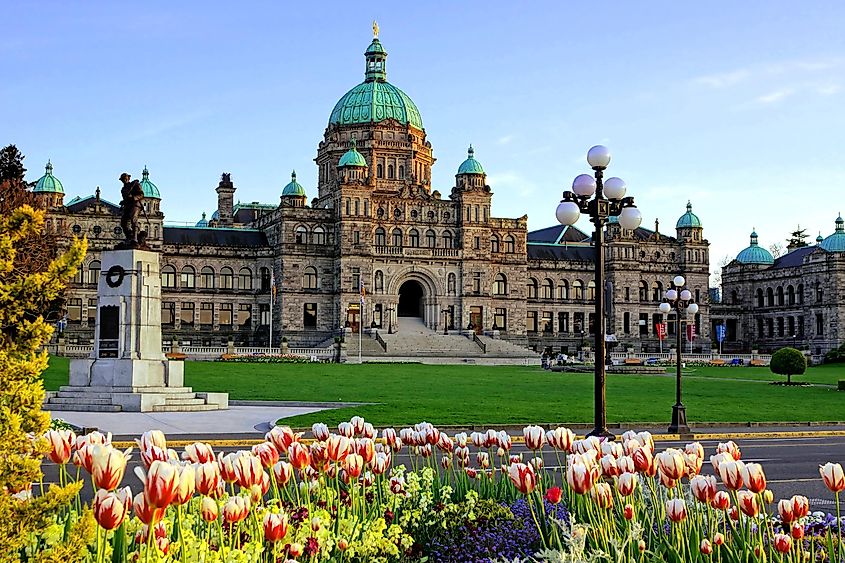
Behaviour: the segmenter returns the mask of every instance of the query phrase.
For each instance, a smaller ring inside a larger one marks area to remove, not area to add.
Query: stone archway
[[[422,318],[424,313],[423,307],[424,291],[424,287],[417,281],[412,279],[404,282],[399,289],[399,301],[397,309],[397,316],[402,317],[415,317]]]

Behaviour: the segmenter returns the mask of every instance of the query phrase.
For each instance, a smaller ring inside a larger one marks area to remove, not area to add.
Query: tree
[[[790,237],[787,242],[788,248],[797,248],[809,246],[806,240],[809,237],[806,233],[806,229],[801,229],[799,224],[796,230],[791,233]]]
[[[772,256],[776,258],[780,257],[783,253],[784,249],[782,244],[778,242],[774,242],[769,246],[769,250]]]
[[[44,528],[59,506],[66,505],[78,492],[79,484],[62,487],[51,485],[43,495],[32,497],[28,495],[32,483],[40,483],[42,476],[40,464],[47,445],[43,436],[49,425],[49,415],[41,410],[45,394],[41,374],[47,366],[47,352],[42,348],[54,330],[41,314],[48,309],[76,272],[85,255],[87,240],[73,239],[66,252],[52,260],[41,271],[27,271],[18,267],[25,243],[36,238],[44,229],[44,213],[25,205],[0,218],[0,453],[0,543],[3,547],[0,561],[19,560],[20,550],[30,541],[32,532]],[[79,521],[78,530],[91,530],[89,517]],[[68,542],[72,543],[77,536],[69,537]],[[22,499],[12,495],[23,493]]]
[[[786,375],[788,379],[787,383],[791,385],[791,375],[801,375],[805,373],[807,366],[806,358],[803,353],[794,348],[789,347],[785,347],[776,351],[772,356],[770,364],[770,368],[773,373],[781,375]]]

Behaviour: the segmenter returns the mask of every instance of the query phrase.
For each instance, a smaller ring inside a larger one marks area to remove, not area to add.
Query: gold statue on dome
[[[379,32],[379,28],[378,24],[376,20],[373,20],[373,22],[372,26],[374,39],[377,39],[378,37]]]

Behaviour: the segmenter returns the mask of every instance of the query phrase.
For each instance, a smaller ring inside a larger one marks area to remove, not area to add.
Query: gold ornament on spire
[[[373,30],[373,35],[374,39],[377,39],[378,37],[379,32],[379,28],[378,24],[376,20],[373,20],[372,28]]]

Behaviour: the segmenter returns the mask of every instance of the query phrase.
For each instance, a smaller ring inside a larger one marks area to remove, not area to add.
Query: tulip
[[[270,442],[264,442],[252,446],[251,451],[252,455],[258,458],[261,464],[264,468],[271,468],[279,459],[280,455],[274,444]]]
[[[343,461],[350,452],[350,448],[351,444],[349,439],[342,435],[331,434],[326,442],[326,452],[329,459],[335,463]]]
[[[741,511],[748,516],[755,517],[759,514],[759,506],[756,495],[750,491],[745,490],[737,491],[737,502]]]
[[[697,475],[690,480],[690,489],[696,499],[701,503],[708,504],[713,500],[717,492],[717,483],[715,477],[709,476]]]
[[[111,444],[111,440],[112,436],[110,432],[106,435],[104,435],[96,430],[91,433],[77,437],[74,446],[77,451],[86,445],[104,445]]]
[[[605,455],[600,459],[600,463],[603,476],[607,478],[611,478],[616,476],[620,474],[616,458],[611,455]]]
[[[778,503],[777,510],[778,508],[778,513],[784,525],[790,524],[795,518],[794,510],[792,501],[788,499],[781,499]]]
[[[162,450],[167,450],[166,439],[164,433],[159,430],[150,430],[143,433],[140,439],[135,440],[141,452],[146,451],[152,447],[156,447]]]
[[[706,538],[701,540],[699,548],[701,553],[705,555],[711,555],[713,550],[711,542]]]
[[[450,454],[454,448],[454,441],[445,433],[441,433],[438,441],[437,446],[440,450]]]
[[[416,451],[417,455],[419,455],[425,458],[431,457],[433,450],[431,445],[426,443],[420,446],[417,446]]]
[[[679,523],[686,519],[687,513],[685,500],[678,498],[674,498],[666,501],[666,511],[667,515],[672,522]]]
[[[499,448],[505,450],[507,453],[512,447],[512,440],[509,434],[505,431],[500,431],[497,436],[497,444]]]
[[[76,440],[76,434],[71,430],[50,430],[44,435],[50,445],[50,449],[48,456],[52,462],[62,466],[67,463],[71,458],[73,445]]]
[[[210,462],[215,460],[215,455],[210,445],[202,442],[197,442],[185,446],[185,450],[182,455],[182,459],[185,460],[201,464]]]
[[[634,516],[634,508],[632,504],[629,503],[624,506],[623,511],[623,515],[626,520],[632,520]]]
[[[363,469],[364,461],[362,456],[353,453],[353,454],[348,455],[344,461],[344,469],[352,479],[357,479],[360,475]]]
[[[471,479],[476,479],[478,476],[478,472],[475,468],[467,467],[466,466],[465,471],[465,472],[468,478]]]
[[[842,464],[829,462],[820,467],[819,471],[826,487],[832,492],[837,494],[845,490],[845,474],[841,465]]]
[[[351,423],[347,422],[341,422],[338,426],[338,430],[339,434],[343,436],[348,438],[352,438],[355,432],[354,427]]]
[[[401,475],[396,477],[391,477],[389,485],[391,493],[398,495],[404,493],[405,480]]]
[[[529,494],[533,491],[537,484],[535,471],[532,466],[522,463],[512,464],[509,468],[508,473],[511,481],[517,489],[524,494]]]
[[[94,482],[94,486],[101,489],[113,490],[119,486],[123,478],[129,456],[130,448],[123,452],[114,448],[110,445],[95,445],[91,454],[92,460],[92,464],[91,471]]]
[[[686,465],[683,454],[680,450],[670,448],[657,454],[655,458],[658,470],[666,475],[667,478],[677,481],[683,477],[685,473]]]
[[[646,476],[654,476],[656,472],[656,467],[651,450],[645,447],[640,447],[631,454],[636,470]]]
[[[798,520],[808,515],[809,511],[809,501],[807,497],[799,495],[796,495],[791,498],[791,500],[793,507],[794,519]]]
[[[303,554],[304,548],[301,544],[297,542],[290,545],[289,549],[289,553],[291,557],[296,558]]]
[[[364,429],[365,420],[362,416],[353,416],[350,420],[350,424],[352,425],[354,433],[359,436],[363,431]]]
[[[220,471],[220,475],[223,480],[228,483],[234,483],[238,478],[238,472],[237,468],[238,458],[240,457],[240,453],[228,453],[219,458],[218,462]]]
[[[524,428],[523,433],[525,444],[528,449],[536,451],[542,449],[545,442],[545,431],[539,426],[532,425]]]
[[[144,495],[147,501],[152,507],[159,508],[165,508],[172,502],[177,493],[178,479],[178,474],[176,469],[173,465],[160,461],[154,461],[145,476],[140,466],[135,468],[136,474],[144,484]]]
[[[479,467],[483,469],[486,469],[490,467],[490,463],[489,454],[486,452],[477,452],[476,457],[476,462]]]
[[[590,490],[593,485],[593,481],[590,469],[585,465],[581,463],[573,463],[568,466],[566,476],[569,487],[578,494],[583,494]]]
[[[737,521],[739,520],[739,512],[736,506],[730,508],[728,512],[730,520]]]
[[[725,540],[723,533],[717,532],[718,533],[714,534],[713,542],[716,546],[720,546],[724,544]]]
[[[145,467],[149,468],[154,461],[168,462],[172,459],[176,459],[176,455],[174,451],[161,448],[152,444],[146,449],[140,449],[140,457]]]
[[[274,543],[280,540],[286,536],[288,531],[288,517],[286,513],[278,514],[269,512],[265,514],[263,521],[263,527],[265,540],[269,542]]]
[[[644,540],[640,539],[637,544],[638,549],[642,554],[646,549],[646,544]]]
[[[215,494],[221,479],[220,474],[220,470],[218,464],[213,461],[209,461],[201,464],[197,464],[195,468],[195,488],[201,495],[213,495]]]
[[[403,445],[401,440],[396,433],[395,429],[391,428],[387,428],[382,431],[382,435],[385,442],[394,452],[399,452]],[[464,433],[464,437],[466,436]]]
[[[248,452],[242,450],[234,461],[234,466],[236,471],[237,477],[236,481],[240,487],[247,489],[256,484],[260,484],[261,474],[263,470],[261,460]]]
[[[312,433],[317,441],[323,441],[327,440],[330,433],[329,429],[327,425],[323,423],[314,423],[312,426]]]
[[[793,522],[791,529],[791,534],[792,538],[798,540],[803,539],[805,533],[805,529],[803,525],[797,522]]]
[[[205,522],[212,522],[217,520],[219,515],[219,507],[216,501],[210,497],[204,496],[201,500],[200,511],[201,516]]]
[[[265,440],[272,443],[279,453],[286,452],[292,443],[298,440],[299,437],[287,426],[274,426],[269,432],[265,434]]]
[[[344,551],[348,549],[349,545],[348,541],[342,538],[337,541],[337,547],[342,551]]]
[[[627,472],[620,475],[616,482],[617,489],[622,497],[630,496],[635,491],[638,481],[638,477],[636,473]]]
[[[547,435],[548,442],[556,450],[567,452],[571,452],[572,444],[575,439],[574,433],[569,429],[565,427],[558,427],[551,431]]]
[[[238,496],[230,497],[223,506],[223,520],[227,523],[235,523],[241,521],[248,515],[250,508],[250,501],[246,497]]]
[[[770,504],[773,502],[774,498],[774,493],[769,489],[767,489],[763,491],[761,495],[764,503],[766,504]]]
[[[140,491],[133,499],[133,510],[140,521],[146,524],[159,521],[165,512],[165,508],[158,508],[150,504],[145,493]]]
[[[688,478],[692,478],[700,473],[703,463],[703,458],[692,454],[684,453],[683,455],[685,463],[685,472]]]
[[[607,509],[611,508],[613,505],[613,491],[609,484],[604,482],[596,483],[590,492],[593,499],[600,508]]]
[[[370,439],[366,438],[361,438],[355,441],[354,446],[355,452],[363,458],[365,464],[369,465],[375,454],[374,442]]]
[[[719,468],[722,462],[735,461],[729,453],[723,452],[710,457],[710,461],[715,473],[718,475],[720,470]]]
[[[304,445],[298,442],[293,442],[287,450],[288,459],[295,469],[302,469],[310,464],[310,452]]]
[[[774,536],[774,545],[776,550],[781,553],[790,553],[792,546],[792,538],[788,535],[781,533],[779,533]]]
[[[293,477],[293,467],[290,463],[283,461],[278,461],[273,467],[274,476],[277,484],[284,485]]]
[[[195,492],[196,486],[196,473],[194,465],[186,465],[178,467],[178,482],[177,491],[173,502],[178,505],[183,505],[189,501]]]
[[[555,486],[547,489],[545,497],[548,502],[555,505],[559,503],[562,497],[562,488]]]
[[[443,455],[441,458],[440,462],[440,466],[444,469],[448,469],[451,467],[453,459],[448,455]]]
[[[92,503],[92,507],[95,519],[101,527],[107,530],[114,530],[121,524],[131,508],[132,496],[129,487],[125,488],[112,492],[102,489],[98,490]]]
[[[725,443],[718,443],[716,450],[717,454],[722,453],[727,453],[736,461],[741,460],[741,454],[740,449],[733,441],[729,441]]]
[[[719,464],[719,473],[723,483],[729,490],[737,490],[743,486],[743,473],[744,463],[741,461],[724,461]]]
[[[684,449],[684,452],[689,455],[693,455],[703,459],[705,454],[703,446],[698,442],[687,443]]]
[[[462,447],[466,447],[469,442],[469,438],[466,432],[461,432],[454,435],[454,440],[458,446]],[[387,436],[385,434],[385,440],[387,440]]]
[[[93,458],[93,454],[95,446],[101,446],[101,444],[93,444],[83,443],[83,446],[77,448],[72,457],[73,464],[86,470],[89,474],[92,472]]]
[[[599,452],[601,447],[601,443],[597,437],[592,436],[581,440],[574,440],[572,448],[575,453],[586,453],[592,451]]]
[[[766,488],[766,478],[761,465],[757,463],[746,463],[741,468],[742,480],[747,488],[753,492],[758,494],[763,492]]]
[[[627,455],[623,455],[616,460],[617,469],[619,474],[628,473],[634,473],[636,469],[633,458]]]
[[[377,433],[373,425],[369,422],[365,422],[361,434],[362,437],[370,439],[375,439]]]
[[[671,478],[661,471],[658,471],[658,475],[661,485],[667,489],[673,489],[677,485],[677,481]]]
[[[390,466],[391,462],[391,456],[384,452],[377,452],[372,462],[371,467],[374,474],[381,475],[385,473]],[[446,456],[442,456],[449,459],[451,464],[451,456]]]

